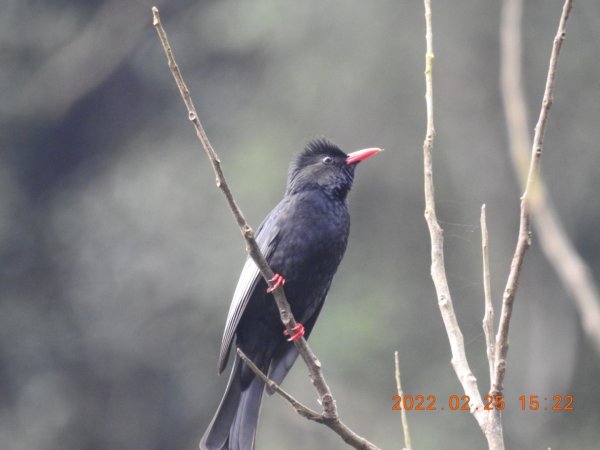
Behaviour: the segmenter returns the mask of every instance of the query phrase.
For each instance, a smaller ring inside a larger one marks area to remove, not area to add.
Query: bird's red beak
[[[359,150],[351,153],[347,156],[346,160],[346,164],[355,164],[376,154],[384,150],[378,148],[366,148],[368,149]]]

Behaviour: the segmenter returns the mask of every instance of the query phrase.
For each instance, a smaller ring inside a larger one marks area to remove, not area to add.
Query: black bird
[[[293,335],[286,339],[282,334],[287,334],[281,322],[278,310],[266,283],[252,260],[247,258],[235,290],[225,326],[218,366],[219,374],[225,369],[234,336],[238,347],[265,373],[278,384],[283,380],[298,356],[295,346],[290,342],[304,335],[308,338],[322,307],[334,275],[346,249],[350,223],[347,205],[347,195],[351,188],[357,163],[381,151],[376,147],[347,154],[327,139],[318,139],[309,143],[290,165],[286,192],[282,200],[267,216],[257,230],[256,241],[275,274],[274,280],[278,286],[285,283],[286,296],[298,325]],[[223,397],[217,411],[200,443],[201,450],[253,450],[264,383],[235,355],[232,371]]]

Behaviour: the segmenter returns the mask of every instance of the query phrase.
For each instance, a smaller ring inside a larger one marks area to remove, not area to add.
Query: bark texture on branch
[[[575,304],[585,333],[599,356],[600,354],[600,293],[589,268],[570,240],[553,206],[544,179],[539,177],[536,193],[531,202],[533,223],[541,248],[559,277],[563,285]],[[524,188],[527,172],[527,165],[531,144],[528,131],[528,117],[522,80],[521,49],[521,23],[523,0],[505,0],[503,5],[501,31],[501,87],[505,118],[509,139],[509,147],[512,164]]]
[[[499,410],[484,411],[476,380],[469,367],[464,346],[464,340],[456,318],[445,272],[443,241],[443,231],[436,217],[432,155],[434,137],[432,73],[433,57],[433,47],[431,17],[431,0],[424,0],[425,10],[426,38],[425,79],[426,88],[427,128],[423,146],[424,160],[425,216],[431,237],[431,274],[436,290],[438,303],[449,340],[452,354],[452,364],[465,393],[471,400],[471,411],[487,439],[489,449],[496,450],[504,449],[501,415]],[[502,395],[502,384],[505,376],[509,326],[524,256],[531,243],[530,219],[532,199],[538,194],[540,165],[543,145],[543,138],[549,110],[552,102],[557,60],[564,37],[566,23],[571,7],[571,0],[565,0],[552,50],[540,116],[535,130],[524,194],[521,198],[519,233],[507,283],[504,292],[498,331],[494,343],[493,356],[491,348],[491,333],[493,329],[489,295],[489,274],[487,264],[487,231],[485,227],[485,209],[482,210],[482,238],[486,308],[484,319],[487,351],[490,368],[491,385],[490,394],[496,397]]]
[[[535,129],[527,178],[525,184],[525,190],[521,198],[520,221],[518,238],[506,286],[504,290],[500,320],[496,337],[495,362],[496,366],[490,395],[502,394],[505,374],[507,364],[506,357],[508,350],[508,337],[510,320],[524,256],[531,243],[531,228],[530,223],[532,204],[539,193],[540,168],[544,134],[550,108],[553,101],[554,84],[559,53],[566,34],[566,24],[572,5],[572,0],[565,0],[556,35],[554,39],[540,113]]]
[[[239,227],[246,244],[246,251],[256,264],[262,276],[271,288],[275,284],[271,281],[275,275],[260,250],[254,238],[254,233],[236,202],[223,174],[220,159],[209,141],[195,108],[189,91],[176,62],[166,33],[161,23],[158,8],[152,7],[153,22],[166,55],[169,67],[174,78],[187,110],[189,119],[195,128],[197,136],[201,143],[212,165],[216,179],[216,184],[222,191],[229,207]],[[309,346],[303,337],[293,341],[308,369],[310,378],[319,396],[319,401],[323,409],[321,422],[333,430],[347,443],[356,449],[367,450],[378,450],[376,446],[354,432],[341,421],[338,414],[335,400],[322,372],[321,364]],[[288,331],[293,334],[296,323],[284,293],[284,289],[280,286],[272,292],[280,314],[281,321]],[[296,409],[299,404],[303,409],[305,417],[311,418],[310,409],[300,404],[294,398],[295,403],[290,401],[291,396],[283,394],[281,389],[275,390],[293,405]],[[246,362],[252,370],[249,360],[245,358]]]
[[[477,385],[477,381],[470,368],[467,358],[463,335],[460,329],[454,309],[445,271],[443,231],[437,219],[433,175],[433,168],[432,153],[435,134],[433,108],[433,88],[432,73],[434,56],[433,49],[433,42],[431,0],[424,0],[425,10],[426,36],[425,73],[427,124],[426,135],[423,146],[424,166],[425,218],[430,232],[431,248],[431,276],[436,290],[438,303],[450,344],[452,356],[452,365],[465,393],[470,399],[471,411],[483,431],[487,428],[487,420],[488,414],[483,409],[483,402]]]

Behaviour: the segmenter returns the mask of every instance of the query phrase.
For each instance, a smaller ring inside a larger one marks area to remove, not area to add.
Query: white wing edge
[[[244,265],[234,292],[232,300],[227,317],[222,341],[219,359],[219,373],[223,370],[226,365],[230,349],[237,326],[255,287],[260,278],[260,273],[258,268],[252,259],[248,257]]]
[[[240,320],[257,284],[261,278],[260,272],[252,258],[247,257],[234,292],[232,300],[227,317],[221,347],[218,366],[219,374],[223,371],[227,363],[228,357],[235,333]],[[256,241],[264,257],[268,260],[273,250],[273,245],[278,235],[278,230],[275,225],[277,217],[272,211],[267,217],[266,221],[260,225],[256,232]]]

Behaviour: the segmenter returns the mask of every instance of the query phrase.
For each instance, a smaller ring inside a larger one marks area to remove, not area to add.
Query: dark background
[[[151,21],[151,2],[122,0],[75,2],[6,0],[0,15],[0,442],[1,449],[194,449],[217,405],[227,376],[216,377],[217,352],[230,298],[245,256],[243,243],[186,116]],[[400,415],[391,411],[394,384],[393,351],[399,349],[405,392],[437,396],[439,407],[451,394],[463,394],[450,365],[450,353],[429,274],[429,238],[423,217],[422,144],[425,132],[423,4],[418,1],[179,1],[159,2],[164,23],[206,129],[221,158],[231,186],[250,223],[256,226],[283,194],[288,161],[311,137],[327,136],[347,151],[372,146],[384,147],[387,152],[361,165],[350,200],[353,223],[349,247],[311,341],[348,425],[384,449],[401,448]],[[434,2],[436,140],[434,160],[439,216],[445,230],[447,271],[472,368],[483,392],[489,388],[481,320],[483,314],[479,217],[481,203],[487,204],[491,244],[492,288],[498,306],[516,240],[520,191],[509,160],[498,78],[500,2]],[[583,335],[575,309],[533,237],[533,246],[527,254],[511,329],[504,434],[509,449],[596,448],[600,436],[600,361]],[[570,236],[596,276],[600,277],[599,201],[600,126],[600,2],[585,0],[575,2],[559,66],[555,99],[546,135],[543,172],[556,207]],[[538,113],[551,45],[563,1],[529,0],[524,13],[524,72],[532,128]],[[265,399],[257,444],[258,449],[343,449],[343,442],[325,428],[299,418],[281,398]],[[413,412],[409,417],[415,448],[485,449],[485,439],[467,412]],[[518,395],[575,395],[574,412],[521,412]],[[284,387],[313,406],[316,397],[302,364],[297,364]]]

